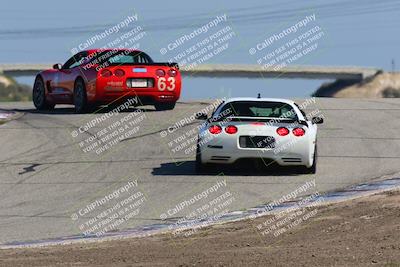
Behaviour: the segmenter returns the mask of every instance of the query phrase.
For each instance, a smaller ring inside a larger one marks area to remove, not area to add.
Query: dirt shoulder
[[[232,223],[205,228],[187,237],[167,234],[143,238],[138,238],[87,244],[78,244],[43,248],[0,250],[0,266],[149,266],[400,266],[400,191],[394,191],[328,206],[304,210],[301,218],[307,218],[291,229],[279,235],[277,231],[266,234],[266,228],[259,227],[268,225],[274,217],[263,216],[256,219]]]

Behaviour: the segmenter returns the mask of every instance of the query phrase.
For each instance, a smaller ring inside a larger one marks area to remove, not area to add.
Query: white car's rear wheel
[[[316,173],[317,169],[317,157],[318,159],[317,152],[317,144],[315,147],[313,159],[313,163],[311,167],[307,168],[307,173],[314,174]]]
[[[201,157],[201,150],[198,144],[197,143],[196,154],[195,167],[196,173],[203,173],[212,172],[214,168],[213,169],[213,165],[209,164],[206,164],[202,162]]]

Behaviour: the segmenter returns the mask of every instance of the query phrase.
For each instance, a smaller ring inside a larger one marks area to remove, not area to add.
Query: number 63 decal
[[[175,79],[174,77],[170,77],[167,79],[164,77],[160,77],[158,80],[157,84],[158,88],[160,91],[164,91],[166,89],[170,91],[172,91],[174,90],[176,85],[175,84]],[[166,81],[168,81],[169,85],[168,86]]]

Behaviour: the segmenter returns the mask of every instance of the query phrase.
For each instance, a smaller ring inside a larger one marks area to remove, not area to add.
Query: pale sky
[[[359,66],[368,66],[390,70],[392,58],[400,65],[399,49],[400,45],[400,2],[392,0],[381,1],[363,0],[305,1],[301,0],[259,1],[252,0],[240,1],[151,1],[48,1],[28,1],[14,0],[3,3],[0,12],[0,63],[48,63],[65,62],[71,55],[71,49],[92,36],[100,33],[118,23],[131,14],[138,14],[138,20],[125,29],[103,41],[107,42],[137,26],[142,26],[147,35],[140,42],[140,49],[144,50],[157,61],[165,61],[188,47],[189,43],[166,55],[160,54],[160,49],[207,23],[217,16],[227,14],[225,25],[230,26],[235,35],[230,41],[228,49],[208,60],[207,63],[236,63],[257,64],[258,55],[250,55],[249,50],[273,34],[291,26],[306,16],[315,14],[314,26],[319,26],[325,34],[318,43],[318,50],[294,63],[298,65]],[[308,94],[316,88],[321,81],[293,81],[271,80],[266,87],[295,86],[300,87],[293,96]],[[220,81],[221,85],[231,89],[234,94],[241,91],[240,87],[250,85],[258,88],[263,87],[264,82],[246,80],[238,82]],[[207,88],[207,82],[196,78],[194,83],[188,82],[192,87],[204,83]],[[198,97],[198,91],[185,96]]]

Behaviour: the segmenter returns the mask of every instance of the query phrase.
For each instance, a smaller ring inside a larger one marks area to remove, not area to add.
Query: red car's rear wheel
[[[170,110],[174,109],[174,108],[176,104],[176,102],[170,102],[166,103],[155,103],[154,105],[156,110],[159,111]]]
[[[75,108],[75,112],[78,113],[82,113],[86,111],[87,109],[87,98],[85,86],[84,82],[82,79],[78,79],[75,83],[74,90],[73,101]]]

